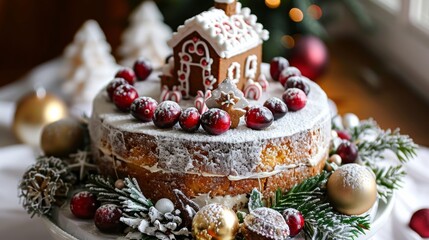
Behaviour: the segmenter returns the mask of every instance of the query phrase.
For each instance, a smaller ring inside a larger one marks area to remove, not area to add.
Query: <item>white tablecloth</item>
[[[17,186],[19,180],[26,169],[34,160],[38,150],[32,149],[31,147],[17,143],[11,131],[11,126],[15,105],[15,101],[24,93],[33,87],[38,85],[51,86],[55,83],[55,79],[46,76],[53,76],[45,73],[47,69],[55,69],[58,62],[54,61],[46,64],[31,74],[23,81],[18,82],[13,85],[0,89],[0,196],[0,239],[8,239],[21,240],[34,239],[51,239],[42,222],[36,218],[32,219],[25,212],[19,203]],[[403,188],[396,193],[396,200],[394,208],[390,218],[376,235],[371,239],[382,240],[398,239],[398,240],[421,239],[418,235],[408,228],[408,223],[412,213],[421,208],[429,208],[429,148],[421,147],[418,152],[418,156],[405,166],[408,174],[404,181]],[[40,83],[43,79],[44,84]]]

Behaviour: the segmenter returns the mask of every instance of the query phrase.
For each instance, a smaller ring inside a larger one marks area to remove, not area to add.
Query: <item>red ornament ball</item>
[[[263,106],[267,108],[272,112],[274,119],[275,120],[279,119],[285,116],[288,111],[287,105],[280,99],[276,97],[272,97],[265,101],[265,102]]]
[[[289,227],[290,233],[290,237],[293,237],[299,234],[304,227],[305,223],[304,218],[301,213],[297,210],[292,208],[288,208],[283,211],[283,214],[282,214],[286,222]]]
[[[297,41],[295,47],[291,50],[290,61],[291,65],[297,67],[301,71],[302,75],[307,77],[313,80],[320,76],[326,68],[329,58],[327,49],[325,45],[319,38],[312,36],[301,36]]]
[[[93,218],[96,211],[99,206],[99,203],[95,195],[88,191],[82,191],[73,195],[70,202],[70,209],[73,215],[78,218],[84,219],[88,219]]]
[[[105,204],[100,207],[96,210],[94,218],[94,222],[96,226],[101,232],[110,233],[120,233],[124,228],[124,224],[119,220],[122,216],[122,211],[117,205],[111,204]]]
[[[353,163],[355,162],[358,156],[358,150],[356,146],[356,145],[349,141],[344,140],[338,147],[336,151],[336,155],[337,154],[341,157],[342,161],[342,164],[346,164]]]
[[[279,80],[279,76],[282,71],[288,67],[289,67],[289,63],[288,60],[283,57],[276,57],[272,59],[270,63],[270,74],[273,80],[277,81]]]
[[[136,99],[135,99],[131,105],[130,108],[131,115],[135,117],[137,119],[144,122],[151,122],[158,104],[157,101],[152,98],[148,97],[140,97]]]
[[[415,212],[412,216],[410,221],[409,226],[412,229],[417,233],[423,238],[429,238],[429,209],[427,208],[425,209],[421,209]]]
[[[298,76],[302,76],[301,73],[301,72],[298,68],[294,67],[289,67],[285,69],[281,72],[281,73],[279,77],[279,82],[280,82],[282,86],[286,87],[286,83],[289,79],[289,78]]]
[[[187,132],[195,132],[200,126],[200,115],[199,110],[194,107],[189,107],[191,108],[188,108],[183,111],[182,112],[179,119],[179,123],[182,129]]]
[[[132,86],[128,84],[126,84],[118,87],[114,90],[112,100],[116,107],[121,111],[125,112],[129,111],[131,105],[136,98],[138,98],[138,93],[136,89]]]
[[[107,85],[106,90],[107,93],[110,100],[114,99],[113,98],[113,94],[117,87],[128,84],[128,83],[125,79],[121,78],[115,78]]]
[[[229,114],[225,111],[220,109],[214,108],[212,108],[202,114],[201,119],[201,124],[204,130],[210,134],[213,135],[219,135],[229,130],[231,125],[231,120]]]
[[[130,68],[129,68],[126,67],[121,69],[116,73],[115,78],[122,78],[126,80],[130,85],[134,85],[136,78],[136,76],[133,70]]]
[[[274,121],[274,117],[271,111],[267,107],[253,106],[254,107],[250,107],[248,111],[246,112],[245,119],[247,127],[248,127],[255,130],[261,130],[265,129],[270,126],[273,122]]]
[[[158,127],[161,128],[170,128],[174,126],[179,120],[179,118],[181,114],[181,108],[178,103],[177,103],[173,101],[165,101],[160,103],[156,109],[152,119],[154,124]]]
[[[306,106],[307,98],[306,94],[300,89],[296,88],[288,88],[284,93],[282,97],[284,102],[285,102],[289,110],[293,111],[297,111],[300,110]]]
[[[143,81],[147,79],[152,72],[153,70],[151,62],[143,58],[139,59],[134,63],[134,64],[133,68],[138,80]]]

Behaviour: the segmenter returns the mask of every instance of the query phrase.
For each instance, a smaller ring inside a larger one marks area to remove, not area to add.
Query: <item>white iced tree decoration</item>
[[[119,48],[119,55],[123,58],[121,64],[125,66],[131,67],[137,58],[144,57],[151,61],[154,67],[157,68],[164,65],[165,59],[172,51],[166,42],[172,37],[172,31],[163,21],[163,16],[156,5],[153,1],[144,1],[132,14],[130,18],[130,27],[126,29],[122,37],[122,44]]]
[[[76,34],[72,43],[68,45],[64,52],[63,59],[64,57],[63,75],[64,81],[62,89],[65,94],[70,97],[73,104],[90,103],[98,92],[112,79],[118,67],[111,53],[111,47],[106,41],[105,36],[97,22],[93,20],[87,20]]]

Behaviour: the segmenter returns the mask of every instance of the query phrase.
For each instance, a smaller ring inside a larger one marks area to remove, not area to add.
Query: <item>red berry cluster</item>
[[[292,111],[296,111],[300,110],[306,106],[307,100],[307,96],[310,91],[310,87],[304,80],[299,69],[294,67],[290,67],[288,62],[285,58],[281,57],[276,57],[271,61],[270,66],[270,73],[273,79],[280,82],[285,89],[285,91],[282,96],[283,101],[286,103],[288,110]]]
[[[100,205],[95,195],[88,191],[82,191],[73,195],[70,202],[70,209],[73,215],[78,218],[83,219],[89,219],[94,218],[94,223],[97,228],[101,231],[107,233],[120,233],[125,229],[125,225],[119,220],[122,216],[122,211],[117,205],[111,204]]]

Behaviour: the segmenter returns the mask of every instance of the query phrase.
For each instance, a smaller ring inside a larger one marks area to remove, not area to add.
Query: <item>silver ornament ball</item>
[[[355,128],[355,127],[359,126],[360,122],[359,118],[354,114],[352,113],[348,113],[344,115],[342,119],[342,123],[344,127],[344,128],[349,129]]]

